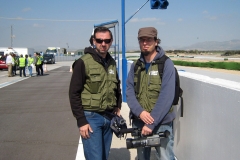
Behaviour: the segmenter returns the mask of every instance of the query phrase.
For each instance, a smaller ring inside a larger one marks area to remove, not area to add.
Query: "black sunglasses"
[[[101,44],[103,41],[107,44],[109,44],[111,41],[111,39],[95,39],[97,43]]]

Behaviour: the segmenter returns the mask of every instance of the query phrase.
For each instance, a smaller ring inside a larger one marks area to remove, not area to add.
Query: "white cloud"
[[[14,19],[18,20],[23,20],[23,18],[21,17],[18,17]]]
[[[41,28],[45,26],[44,25],[38,24],[34,23],[36,24],[33,24],[33,27]]]
[[[167,23],[163,22],[160,22],[160,21],[156,23],[159,25],[165,25]]]
[[[217,18],[217,16],[208,16],[207,19],[212,20],[216,20]]]
[[[25,8],[21,10],[24,12],[32,11],[31,10],[31,8]]]
[[[201,12],[204,14],[208,14],[208,11],[204,10],[206,11]]]
[[[181,18],[180,18],[176,21],[181,22],[184,20]]]
[[[155,22],[160,21],[160,19],[154,18],[140,18],[142,19],[136,18],[134,18],[129,21],[131,22],[152,22],[157,21]]]

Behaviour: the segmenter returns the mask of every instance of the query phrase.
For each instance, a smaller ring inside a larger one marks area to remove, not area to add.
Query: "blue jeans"
[[[174,138],[172,132],[172,123],[171,123],[167,125],[159,125],[154,128],[153,133],[154,134],[161,132],[163,132],[167,129],[170,133],[168,139],[161,139],[160,144],[162,145],[159,147],[155,147],[157,153],[156,154],[156,158],[159,160],[174,160],[174,156],[173,147],[174,142],[173,140]],[[137,150],[138,160],[150,160],[151,151],[151,147],[138,147]],[[138,119],[133,119],[132,125],[133,123],[133,128],[141,128],[144,126],[144,122]]]
[[[32,66],[28,66],[29,74],[29,76],[32,76]]]
[[[86,160],[107,160],[108,158],[112,140],[112,131],[110,127],[110,120],[106,118],[95,112],[85,111],[84,112],[86,118],[93,131],[93,133],[90,133],[90,138],[86,139],[84,139],[82,138],[84,153]]]

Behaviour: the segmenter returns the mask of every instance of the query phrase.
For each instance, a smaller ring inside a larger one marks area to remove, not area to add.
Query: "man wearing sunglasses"
[[[112,131],[110,127],[111,118],[114,113],[120,116],[120,112],[122,100],[120,85],[120,81],[118,77],[115,60],[110,55],[108,51],[112,43],[113,39],[111,31],[107,28],[103,27],[99,27],[94,30],[93,41],[95,47],[89,47],[85,48],[84,55],[75,62],[74,69],[70,83],[69,96],[71,106],[73,114],[76,119],[80,134],[82,138],[84,153],[86,160],[107,160],[108,158],[112,140]]]
[[[173,147],[172,122],[175,118],[175,114],[172,110],[172,103],[174,98],[175,88],[175,71],[173,62],[169,58],[165,61],[162,79],[158,72],[158,64],[154,62],[156,62],[156,60],[161,58],[165,53],[163,49],[159,46],[158,46],[160,39],[157,38],[157,30],[152,27],[148,27],[144,28],[140,28],[138,32],[138,40],[141,52],[141,54],[138,62],[140,63],[135,70],[135,67],[137,62],[133,63],[129,72],[127,80],[127,91],[126,93],[128,106],[130,107],[132,120],[133,128],[138,128],[141,130],[141,134],[147,136],[151,134],[156,134],[160,132],[164,132],[167,129],[170,133],[168,139],[161,139],[160,144],[162,145],[159,147],[155,147],[157,154],[156,153],[157,159],[166,160],[174,160]],[[137,150],[138,160],[150,160],[151,151],[151,147],[138,147]]]

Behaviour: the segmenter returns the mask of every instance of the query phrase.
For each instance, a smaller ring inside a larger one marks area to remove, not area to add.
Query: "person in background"
[[[25,68],[27,66],[27,62],[25,58],[24,58],[22,54],[21,53],[19,60],[18,61],[19,67],[20,77],[22,77],[22,73],[23,71],[23,76],[26,77]]]
[[[36,64],[37,76],[43,75],[43,68],[42,67],[43,63],[43,59],[40,54],[40,53],[37,52],[36,55],[37,55],[36,58]]]
[[[6,63],[8,67],[8,77],[12,77],[13,76],[12,73],[12,67],[14,64],[13,57],[11,56],[11,52],[10,54],[6,54],[7,58],[6,56]]]
[[[112,131],[110,127],[111,119],[108,115],[115,114],[120,115],[120,112],[122,100],[120,85],[120,81],[118,77],[115,60],[110,55],[108,51],[112,43],[113,39],[111,31],[107,28],[103,27],[99,27],[94,30],[93,42],[97,48],[88,47],[84,49],[85,54],[75,62],[74,69],[71,80],[69,90],[69,98],[71,107],[73,114],[77,121],[77,124],[82,140],[85,158],[87,160],[107,160],[108,158],[112,140]]]
[[[172,105],[174,97],[175,91],[175,71],[173,62],[169,58],[165,61],[162,79],[160,77],[158,70],[158,64],[154,62],[165,54],[164,50],[158,45],[160,39],[157,38],[157,30],[153,27],[146,27],[144,28],[140,28],[138,32],[138,40],[141,52],[140,58],[139,58],[141,65],[140,64],[136,71],[135,68],[136,63],[133,63],[129,72],[127,80],[127,92],[126,90],[127,103],[130,108],[130,112],[133,126],[133,128],[137,128],[141,130],[141,134],[146,136],[151,134],[155,134],[168,130],[170,133],[169,137],[161,140],[161,146],[155,148],[157,152],[157,159],[164,160],[174,160],[173,145],[173,136],[172,129],[173,121],[176,115],[173,111]],[[138,147],[137,150],[138,160],[150,160],[151,151],[151,147]]]
[[[38,70],[37,65],[37,52],[35,52],[34,55],[33,60],[34,58],[34,62],[33,62],[35,66],[36,74],[38,74],[38,72],[37,68]]]
[[[31,55],[31,53],[28,58],[28,66],[27,64],[29,72],[29,77],[30,77],[34,76],[32,74],[32,68],[34,61],[34,60]]]
[[[41,63],[40,68],[39,67],[41,74],[42,77],[43,75],[43,58],[42,54],[39,53],[39,55]],[[42,52],[41,51],[41,53],[42,53]]]
[[[28,65],[28,55],[25,55],[26,65],[25,69],[25,73],[26,75],[29,74]]]
[[[17,75],[16,70],[17,72],[18,60],[16,54],[13,53],[13,57],[14,65],[12,71],[14,76]]]

